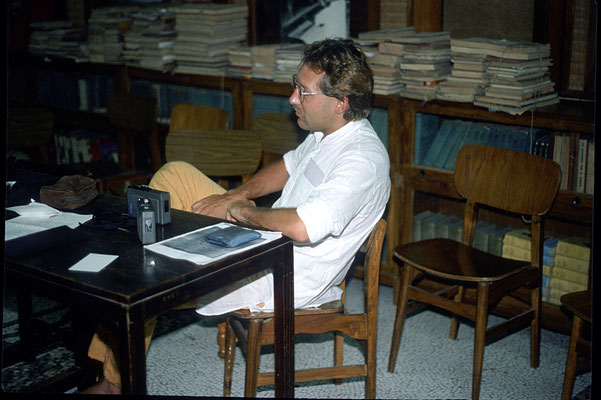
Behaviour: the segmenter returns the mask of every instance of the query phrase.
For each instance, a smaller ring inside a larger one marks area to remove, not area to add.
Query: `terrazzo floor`
[[[392,299],[392,288],[381,285],[379,300],[377,390],[377,398],[404,399],[462,399],[471,397],[471,386],[473,327],[468,324],[461,324],[457,341],[448,340],[449,317],[426,309],[407,318],[394,374],[386,371],[395,311]],[[147,356],[147,390],[149,395],[166,396],[213,397],[222,395],[223,361],[217,355],[217,319],[200,317],[192,310],[177,310],[161,316]],[[485,351],[480,399],[560,399],[569,337],[546,330],[542,330],[540,367],[536,369],[529,368],[529,330],[523,330],[487,345]],[[70,349],[58,346],[41,355],[30,363],[18,363],[2,370],[2,389],[9,393],[23,392],[43,378],[47,378],[72,366],[74,362]],[[337,386],[328,381],[298,383],[295,388],[295,398],[364,398],[364,384],[363,378],[350,378]],[[332,335],[316,336],[300,336],[296,338],[295,357],[297,368],[328,365],[333,358]],[[18,339],[16,332],[16,311],[14,298],[6,297],[3,310],[3,347]],[[50,322],[60,323],[67,309],[43,299],[36,299],[33,310]],[[347,307],[351,312],[363,310],[362,290],[363,280],[351,278],[347,287]],[[236,353],[232,388],[232,396],[243,396],[244,357],[239,348]],[[581,400],[591,398],[592,371],[577,377],[573,393],[574,398]],[[358,345],[348,338],[345,343],[345,363],[361,362],[363,356]],[[260,370],[274,369],[273,348],[265,348],[260,363]],[[256,397],[274,397],[274,387],[266,386],[258,389]],[[491,317],[489,322],[494,323],[499,318]]]

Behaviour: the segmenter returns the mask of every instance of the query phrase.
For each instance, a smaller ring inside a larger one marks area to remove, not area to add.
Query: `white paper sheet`
[[[117,255],[111,255],[94,253],[90,253],[81,260],[68,269],[71,271],[96,272],[100,271],[108,265],[118,257]]]
[[[261,233],[261,238],[234,248],[227,248],[205,242],[204,237],[217,229],[222,229],[233,225],[228,223],[220,223],[215,225],[209,226],[156,243],[144,246],[145,248],[156,253],[162,254],[172,258],[188,260],[199,265],[207,264],[228,256],[234,254],[241,252],[277,239],[282,236],[281,232],[275,232],[260,230],[254,230]]]

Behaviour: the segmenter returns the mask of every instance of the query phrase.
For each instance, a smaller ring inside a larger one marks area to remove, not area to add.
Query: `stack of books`
[[[480,95],[484,93],[484,89],[488,83],[488,76],[486,72],[486,49],[478,49],[466,52],[459,46],[457,39],[451,39],[450,44],[452,67],[450,77],[444,82],[440,83],[438,98],[445,100],[472,103],[475,95]]]
[[[229,62],[229,51],[230,47],[246,41],[248,32],[247,22],[248,14],[248,6],[239,4],[219,4],[208,3],[204,4],[184,4],[173,8],[176,14],[176,28],[177,36],[174,46],[174,52],[176,56],[176,72],[195,74],[202,74],[218,76],[224,76]]]
[[[108,63],[123,63],[122,54],[124,47],[124,35],[131,27],[133,23],[132,13],[138,11],[139,7],[131,6],[116,6],[114,7],[99,8],[91,10],[91,15],[89,19],[89,34],[88,38],[89,48],[89,58],[91,62]]]
[[[88,52],[87,29],[73,26],[72,22],[64,20],[62,21],[36,22],[29,24],[32,31],[28,48],[29,53],[33,55],[46,56],[55,56],[72,59],[78,62],[88,61]]]
[[[453,44],[456,51],[469,54],[479,54],[486,53],[486,74],[489,81],[483,95],[474,95],[474,104],[497,111],[503,111],[511,114],[518,115],[526,111],[558,103],[559,99],[549,75],[549,66],[551,65],[549,45],[530,42],[515,42],[482,38],[454,39]]]
[[[277,48],[281,45],[277,44],[269,44],[265,45],[260,45],[252,46],[251,50],[253,66],[252,71],[252,77],[255,79],[274,80],[274,75],[277,63],[276,60],[276,54]]]
[[[360,44],[367,57],[371,68],[374,74],[374,86],[373,93],[378,94],[398,94],[403,85],[400,80],[401,76],[400,65],[403,58],[403,43],[393,42],[394,39],[399,39],[403,37],[415,35],[414,27],[409,27],[405,28],[401,28],[363,32],[358,34],[358,38],[353,40]]]
[[[274,81],[279,82],[292,83],[292,76],[297,73],[301,61],[303,56],[304,44],[298,44],[283,44],[276,49],[276,68],[274,74]]]
[[[445,81],[450,75],[452,66],[450,60],[450,33],[444,32],[429,32],[417,33],[400,38],[395,38],[394,42],[403,43],[403,59],[400,64],[401,76],[401,81],[404,85],[399,94],[404,97],[427,101],[437,97],[439,84]]]
[[[175,26],[175,15],[172,10],[163,8],[145,8],[133,13],[133,22],[130,30],[124,34],[124,41],[123,60],[126,64],[138,66],[145,68],[159,70],[165,72],[172,71],[175,67],[175,56],[173,47],[176,35]]]
[[[227,76],[242,78],[250,78],[252,73],[253,67],[252,49],[249,46],[239,45],[229,47],[228,56]]]
[[[578,291],[586,290],[588,287],[591,250],[591,241],[581,237],[570,237],[557,240],[554,262],[554,265],[543,271],[544,275],[548,276],[548,290],[543,290],[544,293],[543,300],[553,304],[561,304],[560,298],[565,294]]]

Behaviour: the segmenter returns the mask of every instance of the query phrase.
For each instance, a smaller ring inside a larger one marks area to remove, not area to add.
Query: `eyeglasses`
[[[292,81],[293,90],[294,92],[297,88],[299,90],[300,98],[302,104],[304,102],[304,98],[305,96],[314,95],[324,94],[325,93],[317,92],[305,92],[304,90],[299,83],[297,79],[297,75],[295,74]]]

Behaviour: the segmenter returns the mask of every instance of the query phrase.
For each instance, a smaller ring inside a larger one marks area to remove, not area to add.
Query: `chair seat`
[[[393,252],[396,257],[416,268],[439,277],[453,279],[466,282],[490,282],[497,281],[532,268],[529,262],[509,259],[497,256],[465,245],[454,240],[442,238],[434,238],[397,246]]]
[[[592,323],[592,290],[585,290],[566,294],[561,297],[561,304],[573,313],[587,322]]]
[[[337,300],[335,301],[329,302],[316,307],[295,310],[295,316],[339,313],[344,311],[344,306],[343,301]],[[236,317],[242,319],[263,319],[272,318],[276,315],[272,312],[268,313],[252,312],[247,308],[243,308],[232,312],[231,314]]]

